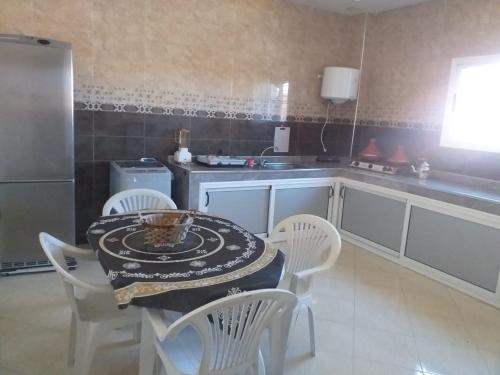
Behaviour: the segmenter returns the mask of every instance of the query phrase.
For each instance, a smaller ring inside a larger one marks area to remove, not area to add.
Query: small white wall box
[[[351,100],[357,99],[360,70],[355,68],[335,67],[324,67],[321,91],[321,97],[330,100],[334,103],[339,104]]]
[[[274,152],[282,152],[284,153],[289,152],[290,127],[275,127],[274,140]]]

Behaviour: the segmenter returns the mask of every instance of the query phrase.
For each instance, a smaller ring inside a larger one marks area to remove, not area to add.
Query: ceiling
[[[333,11],[340,13],[352,15],[355,14],[380,12],[413,5],[430,0],[289,0],[292,2],[299,4],[308,5],[316,8]]]

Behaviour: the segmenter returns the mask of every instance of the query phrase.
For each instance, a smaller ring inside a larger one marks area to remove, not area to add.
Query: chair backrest
[[[166,195],[158,191],[150,189],[130,189],[117,193],[108,199],[103,208],[102,213],[103,216],[112,214],[116,214],[134,212],[144,209],[177,209],[176,205],[172,199]]]
[[[287,248],[285,249],[286,257],[286,272],[291,274],[321,266],[332,267],[339,254],[341,249],[341,239],[339,233],[331,223],[320,217],[307,214],[302,214],[289,217],[277,224],[270,236],[269,241],[273,243],[273,238],[279,237],[284,231]]]
[[[191,327],[198,333],[203,347],[201,361],[198,373],[206,375],[215,374],[244,374],[258,362],[260,342],[263,331],[273,323],[279,321],[283,324],[283,319],[291,319],[291,313],[297,302],[297,297],[288,291],[273,289],[264,289],[256,291],[241,293],[220,299],[199,308],[185,315],[167,328],[163,336],[157,339],[174,339],[184,328]],[[287,340],[282,340],[285,346]]]
[[[94,292],[101,293],[109,293],[111,287],[95,284],[79,279],[69,272],[66,261],[66,256],[75,258],[86,259],[95,259],[90,250],[80,249],[65,243],[46,233],[43,232],[39,234],[39,239],[43,250],[62,280],[65,288],[66,293],[73,311],[81,319],[81,313],[79,309],[80,304],[78,302],[75,294],[76,288],[80,288],[86,293],[90,293]]]

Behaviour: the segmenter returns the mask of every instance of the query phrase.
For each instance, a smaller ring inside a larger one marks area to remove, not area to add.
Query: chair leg
[[[312,307],[309,305],[307,306],[308,310],[309,329],[310,339],[310,352],[312,356],[316,356],[315,345],[315,336],[314,317]]]
[[[101,334],[99,325],[94,323],[79,323],[77,329],[77,339],[75,349],[75,360],[74,375],[89,375],[91,366],[97,343]]]
[[[153,328],[147,317],[144,309],[142,315],[141,338],[140,350],[139,371],[139,375],[149,375],[155,372],[155,361],[157,361],[156,354],[155,342],[155,338]]]
[[[133,341],[136,343],[140,343],[141,341],[141,323],[138,323],[133,326]]]
[[[72,311],[71,318],[70,327],[69,340],[69,344],[67,356],[67,363],[68,367],[73,367],[75,363],[75,356],[76,334],[76,319],[75,315]]]
[[[265,364],[262,352],[263,351],[259,350],[259,358],[258,363],[256,366],[256,372],[254,372],[258,375],[265,375],[266,373]]]

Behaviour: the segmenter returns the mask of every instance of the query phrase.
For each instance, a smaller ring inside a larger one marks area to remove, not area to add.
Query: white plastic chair
[[[163,311],[150,309],[146,313],[154,333],[156,352],[168,375],[191,374],[213,375],[258,374],[265,373],[263,359],[259,348],[262,335],[265,329],[273,325],[280,327],[276,332],[280,339],[273,341],[275,353],[281,353],[279,349],[285,348],[293,309],[297,303],[297,297],[288,291],[272,289],[265,289],[237,294],[214,301],[187,314],[168,326],[163,318]]]
[[[280,238],[285,238],[286,246],[282,249],[285,253],[285,276],[278,287],[289,290],[297,295],[299,299],[299,308],[307,305],[308,312],[310,341],[310,353],[315,356],[315,339],[314,320],[310,290],[311,275],[330,269],[335,263],[340,253],[341,247],[341,238],[335,227],[329,222],[317,216],[305,214],[289,217],[278,223],[269,237],[268,241],[273,245],[280,242]]]
[[[115,194],[109,198],[103,207],[102,214],[104,216],[113,214],[118,214],[138,211],[144,209],[177,209],[175,202],[168,196],[158,191],[150,189],[129,189]]]
[[[69,272],[66,262],[65,256],[81,259],[95,260],[94,254],[89,250],[80,249],[65,243],[46,233],[40,233],[39,238],[42,248],[61,278],[72,309],[70,332],[70,340],[68,354],[68,366],[74,366],[74,373],[78,375],[85,375],[89,374],[93,356],[97,345],[107,334],[116,329],[130,326],[136,329],[141,320],[140,311],[134,307],[130,307],[124,310],[119,310],[115,302],[113,290],[110,284],[99,284],[82,280]]]

